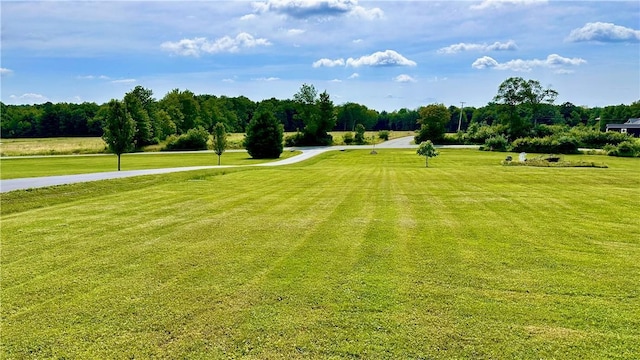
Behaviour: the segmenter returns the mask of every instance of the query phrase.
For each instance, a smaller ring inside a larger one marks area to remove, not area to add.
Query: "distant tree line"
[[[419,130],[425,134],[423,138],[431,138],[437,142],[439,136],[431,137],[427,134],[434,129],[425,126],[424,118],[435,111],[446,118],[439,118],[437,131],[456,132],[459,126],[465,132],[471,124],[507,126],[506,136],[513,138],[525,136],[536,126],[543,124],[548,125],[585,126],[603,131],[608,123],[621,123],[633,117],[640,117],[640,101],[631,104],[589,108],[566,102],[560,105],[552,104],[556,94],[554,90],[541,88],[536,81],[511,78],[504,81],[494,100],[481,108],[465,107],[449,106],[442,111],[429,106],[413,109],[404,108],[392,112],[372,110],[363,105],[350,102],[334,106],[326,92],[318,94],[313,86],[304,85],[292,99],[277,99],[273,98],[255,102],[243,96],[235,97],[208,95],[197,95],[188,90],[174,89],[158,100],[154,98],[152,90],[137,86],[125,95],[123,101],[136,126],[133,144],[138,147],[163,141],[169,136],[185,134],[191,129],[200,127],[212,134],[217,123],[222,123],[227,132],[244,133],[259,108],[267,108],[287,132],[299,132],[310,143],[325,143],[329,138],[321,138],[326,131],[356,131],[359,125],[370,131],[386,130],[399,131]],[[47,103],[35,105],[7,105],[0,102],[0,135],[4,138],[102,136],[109,104],[83,103]],[[315,129],[308,122],[313,118],[312,124],[320,121],[321,130]]]

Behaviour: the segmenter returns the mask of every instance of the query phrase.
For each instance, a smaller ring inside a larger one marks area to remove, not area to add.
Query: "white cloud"
[[[506,4],[507,5],[528,5],[543,4],[548,2],[548,0],[482,0],[479,4],[469,7],[474,10],[482,10],[492,8],[499,8]]]
[[[347,78],[350,79],[355,79],[359,77],[360,75],[358,73],[354,73],[352,74]]]
[[[339,79],[333,79],[328,82],[338,83],[340,83],[343,81]]]
[[[9,98],[14,102],[22,104],[37,104],[44,103],[50,101],[46,96],[40,94],[32,93],[26,93],[20,96],[12,95]]]
[[[80,75],[82,76],[78,76],[75,78],[82,80],[93,80],[97,79],[102,80],[110,80],[110,77],[103,75],[96,76],[94,75]]]
[[[556,72],[561,71],[563,66],[578,66],[586,63],[586,60],[579,58],[569,58],[563,57],[557,54],[550,54],[543,60],[537,59],[527,60],[519,59],[511,60],[502,64],[490,57],[486,56],[479,58],[473,62],[472,67],[476,69],[480,69],[491,68],[499,70],[503,70],[522,71],[526,72],[538,67],[556,69]]]
[[[315,68],[322,67],[328,67],[343,66],[346,64],[345,63],[344,59],[340,58],[341,59],[332,60],[327,58],[323,58],[321,59],[316,61],[311,65]]]
[[[287,32],[288,35],[292,35],[293,36],[302,34],[306,32],[306,30],[300,29],[289,29]]]
[[[226,36],[210,41],[203,37],[199,37],[191,39],[183,39],[177,42],[165,42],[160,45],[162,49],[181,56],[198,56],[202,53],[215,54],[213,53],[228,52],[233,53],[237,52],[241,49],[247,48],[251,48],[259,46],[268,46],[272,44],[266,39],[262,38],[256,38],[245,32],[239,33],[235,38]]]
[[[351,16],[371,20],[382,18],[385,14],[380,8],[374,8],[368,9],[358,5],[358,0],[268,0],[253,3],[254,10],[259,13],[273,12],[295,18],[322,17]]]
[[[261,81],[268,82],[280,80],[278,77],[262,77],[258,78],[255,78],[251,80],[257,81]]]
[[[0,76],[8,75],[13,73],[13,71],[7,68],[0,68]]]
[[[245,21],[249,21],[255,19],[257,16],[254,14],[248,14],[240,17],[240,20]]]
[[[229,78],[226,78],[221,81],[223,82],[228,83],[232,83],[236,82],[234,80]]]
[[[347,15],[368,20],[375,20],[384,18],[384,12],[379,8],[366,9],[366,8],[359,6],[355,6],[351,12]]]
[[[573,42],[593,41],[608,42],[636,42],[640,41],[640,31],[625,27],[616,25],[612,23],[595,22],[585,24],[583,27],[572,30],[567,40]]]
[[[354,44],[362,43],[364,41],[361,39],[356,39],[352,41]]]
[[[404,83],[412,82],[416,82],[416,80],[410,76],[405,74],[401,74],[394,78],[393,80],[397,82]]]
[[[111,81],[111,83],[116,84],[123,84],[134,83],[138,80],[134,79],[131,79],[132,78],[128,79],[120,79]]]
[[[512,39],[504,43],[500,42],[494,42],[493,44],[479,43],[461,43],[455,44],[439,49],[437,53],[444,54],[453,54],[465,51],[498,51],[517,50],[517,45]]]
[[[417,66],[416,62],[408,59],[403,56],[395,51],[391,50],[387,50],[383,52],[376,52],[370,55],[363,56],[357,59],[351,58],[347,59],[346,64],[348,66],[354,67],[367,66]]]

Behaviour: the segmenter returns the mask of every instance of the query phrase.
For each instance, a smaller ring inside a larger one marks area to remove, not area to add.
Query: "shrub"
[[[467,130],[467,131],[462,137],[465,143],[474,144],[484,144],[488,138],[494,137],[498,135],[506,136],[507,131],[507,127],[503,125],[495,125],[491,126],[484,124],[472,123]]]
[[[505,136],[501,135],[497,135],[490,138],[486,139],[484,144],[481,148],[481,150],[490,151],[508,151],[510,146],[509,142]]]
[[[533,137],[543,137],[556,135],[560,135],[565,133],[568,131],[569,127],[565,125],[554,125],[538,124],[532,131]]]
[[[609,156],[629,157],[633,157],[640,156],[640,143],[632,141],[625,141],[618,144],[617,146],[609,144],[605,146],[605,150]]]
[[[512,151],[517,152],[544,153],[558,153],[567,154],[578,153],[578,142],[574,137],[568,136],[561,136],[557,138],[549,136],[541,138],[532,138],[534,137],[519,138],[512,142]]]
[[[179,135],[181,136],[172,135],[168,137],[168,141],[163,150],[169,151],[188,150],[207,150],[207,143],[209,139],[209,133],[201,127],[191,129],[185,134]]]
[[[594,148],[603,148],[606,144],[617,145],[632,138],[627,134],[615,132],[603,132],[582,127],[574,127],[569,132],[569,134],[575,137],[578,141],[581,147]]]
[[[303,134],[299,132],[298,133],[291,135],[285,137],[285,146],[289,147],[293,147],[298,146],[303,143],[302,142]]]
[[[384,141],[388,141],[389,139],[389,131],[385,130],[380,130],[378,133],[378,138],[384,140]]]
[[[333,144],[333,138],[330,134],[326,134],[320,137],[317,137],[303,133],[296,133],[296,134],[285,137],[285,146],[289,147],[302,146],[328,146]]]
[[[344,144],[349,145],[352,143],[353,143],[354,139],[353,134],[350,132],[348,132],[343,135],[343,140]]]

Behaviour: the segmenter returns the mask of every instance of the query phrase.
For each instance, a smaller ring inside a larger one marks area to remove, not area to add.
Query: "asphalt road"
[[[227,166],[204,166],[184,167],[138,170],[106,172],[83,174],[29,178],[0,180],[0,193],[19,190],[77,183],[129,177],[147,175],[206,169],[235,167],[231,165]],[[298,150],[302,153],[289,158],[267,163],[252,165],[250,166],[279,166],[291,164],[303,161],[328,151],[332,151],[350,149],[378,149],[401,148],[415,148],[418,146],[411,144],[414,137],[410,136],[391,140],[377,145],[315,147],[289,148],[284,151]],[[465,147],[463,146],[445,146],[448,147]]]

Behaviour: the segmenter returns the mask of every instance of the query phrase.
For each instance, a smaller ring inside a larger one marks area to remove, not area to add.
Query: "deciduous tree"
[[[108,105],[108,110],[105,119],[105,123],[103,139],[107,144],[110,151],[117,155],[118,161],[118,171],[121,171],[121,154],[132,151],[134,148],[135,123],[129,114],[124,103],[117,100],[111,100]]]
[[[415,142],[420,143],[426,140],[436,141],[440,141],[445,138],[446,126],[451,117],[449,111],[445,105],[441,104],[432,104],[425,107],[421,107],[419,110],[419,117],[418,122],[421,126],[419,132],[415,137]]]
[[[421,142],[417,150],[417,154],[421,156],[425,156],[426,162],[426,167],[428,167],[428,159],[431,157],[435,157],[439,155],[439,154],[432,142],[428,140],[426,141]]]
[[[225,127],[221,122],[217,122],[214,128],[213,135],[213,145],[214,151],[218,157],[218,165],[222,164],[221,163],[221,156],[225,150],[227,146],[227,135]]]

